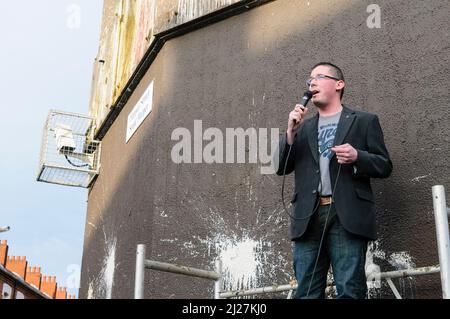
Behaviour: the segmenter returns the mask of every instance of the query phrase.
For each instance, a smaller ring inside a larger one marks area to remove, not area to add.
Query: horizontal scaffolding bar
[[[223,292],[220,293],[220,298],[227,298],[239,296],[244,296],[260,294],[269,293],[282,292],[297,289],[297,283],[292,283],[294,284],[276,285],[263,287],[245,290],[239,290]]]
[[[246,290],[238,290],[222,292],[219,294],[221,298],[229,298],[239,296],[257,295],[258,294],[271,293],[288,291],[297,289],[297,284],[294,280],[294,282],[290,284],[279,285],[275,285],[250,289]],[[408,269],[386,272],[379,273],[380,279],[388,279],[399,278],[413,276],[428,275],[440,272],[440,266],[430,266],[428,267],[424,267],[412,269]]]
[[[146,268],[160,271],[173,273],[186,275],[194,277],[202,278],[212,280],[217,280],[221,277],[217,272],[204,270],[190,267],[167,263],[149,260],[145,260],[145,266]]]
[[[408,269],[393,271],[380,273],[380,277],[381,279],[392,278],[390,279],[396,278],[400,278],[412,276],[428,275],[441,272],[440,271],[440,267],[438,266],[431,266],[427,267],[424,267],[412,269]]]

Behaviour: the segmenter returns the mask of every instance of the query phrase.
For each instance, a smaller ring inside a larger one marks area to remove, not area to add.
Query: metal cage
[[[37,181],[70,186],[83,187],[88,188],[99,173],[100,163],[101,142],[92,139],[94,118],[88,116],[55,110],[51,110],[46,121],[43,133],[38,172]]]

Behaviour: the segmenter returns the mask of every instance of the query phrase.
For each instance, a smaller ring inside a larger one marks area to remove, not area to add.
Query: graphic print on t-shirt
[[[319,154],[323,157],[328,157],[330,160],[333,154],[331,150],[331,148],[333,145],[334,140],[336,133],[337,127],[337,123],[332,123],[328,124],[319,126],[318,143],[319,150]]]

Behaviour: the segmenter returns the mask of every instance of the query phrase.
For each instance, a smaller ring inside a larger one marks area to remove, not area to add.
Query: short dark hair
[[[319,66],[327,66],[331,68],[333,73],[334,73],[333,76],[343,81],[345,81],[343,73],[341,69],[336,65],[330,62],[320,62],[313,66],[312,70]],[[342,99],[344,92],[344,88],[343,88],[340,93],[340,98],[342,101]]]

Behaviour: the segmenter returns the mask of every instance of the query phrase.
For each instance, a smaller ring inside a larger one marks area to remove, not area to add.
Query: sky
[[[87,202],[87,189],[36,182],[43,126],[51,108],[88,115],[93,65],[98,50],[103,0],[18,0],[0,2],[0,10],[3,14],[0,23],[2,43],[0,51],[0,91],[2,98],[0,105],[0,145],[1,152],[0,189],[0,226],[11,226],[11,231],[0,234],[0,239],[8,239],[9,255],[26,256],[29,266],[40,266],[43,274],[57,277],[58,286],[68,286],[68,293],[78,295]]]

